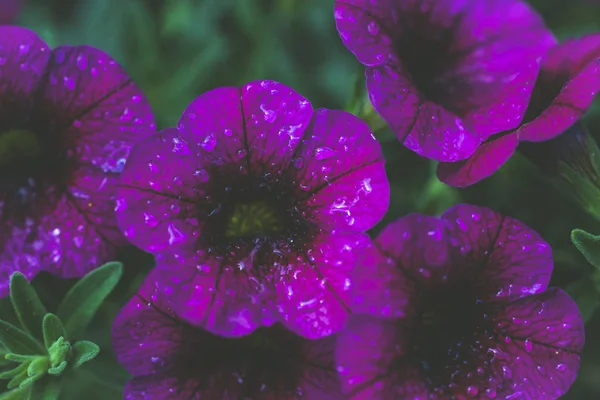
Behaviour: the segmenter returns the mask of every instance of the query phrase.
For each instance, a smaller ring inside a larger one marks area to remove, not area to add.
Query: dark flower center
[[[326,369],[328,373],[335,373],[333,365],[321,365],[316,361],[324,357],[332,361],[331,355],[317,354],[315,360],[307,359],[308,354],[305,344],[307,340],[293,334],[278,324],[267,328],[260,328],[249,335],[238,338],[225,338],[194,328],[187,328],[181,347],[174,360],[164,364],[176,368],[175,375],[182,379],[193,379],[198,382],[197,391],[208,398],[221,398],[226,393],[239,395],[239,399],[253,399],[261,394],[270,393],[275,398],[296,398],[302,396],[299,386],[306,370],[315,366]]]
[[[309,225],[295,204],[296,197],[292,188],[287,186],[285,179],[276,178],[269,174],[254,176],[241,174],[236,170],[218,170],[208,173],[213,178],[207,201],[198,204],[200,219],[208,221],[204,233],[199,239],[202,245],[222,255],[228,254],[235,249],[247,246],[254,248],[261,244],[283,241],[288,244],[293,243],[299,244],[308,237]]]
[[[396,40],[396,51],[410,75],[414,84],[422,95],[429,100],[439,104],[451,111],[456,110],[455,100],[451,89],[448,85],[448,80],[445,76],[446,71],[452,66],[453,58],[450,52],[450,47],[453,40],[453,28],[430,27],[426,32],[423,27],[431,26],[430,16],[426,14],[411,15],[409,20],[401,23],[406,26],[405,30],[401,35],[402,40]]]
[[[0,170],[6,170],[20,167],[24,164],[30,164],[43,153],[43,146],[37,135],[27,130],[11,130],[0,134]]]
[[[270,235],[282,231],[281,220],[281,216],[277,215],[277,210],[272,208],[265,201],[260,201],[249,204],[245,203],[238,203],[234,208],[224,235],[230,238],[251,237],[262,235]]]
[[[20,223],[31,214],[33,208],[38,201],[43,201],[46,205],[57,200],[66,183],[65,170],[65,161],[60,155],[58,142],[50,140],[51,135],[40,135],[41,129],[14,129],[0,130],[0,183],[5,194],[2,222]]]
[[[451,289],[441,290],[429,296],[423,300],[420,313],[416,323],[415,335],[412,340],[412,355],[421,365],[425,376],[434,385],[440,381],[446,367],[459,358],[462,351],[468,347],[474,334],[481,331],[484,320],[480,302],[468,287],[456,287]]]

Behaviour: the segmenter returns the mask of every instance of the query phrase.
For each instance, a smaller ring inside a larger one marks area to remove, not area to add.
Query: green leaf
[[[67,365],[67,361],[62,361],[58,366],[49,368],[48,371],[49,374],[57,376],[61,374],[65,369]]]
[[[30,388],[20,388],[12,390],[0,394],[0,400],[24,400],[35,399],[35,398],[30,396]]]
[[[22,363],[15,368],[11,370],[0,373],[0,379],[12,379],[24,373],[25,373],[25,377],[29,364],[27,363]]]
[[[49,313],[44,316],[43,321],[43,334],[44,342],[46,349],[50,349],[50,348],[58,339],[62,337],[66,337],[66,332],[64,327],[60,319],[54,314]]]
[[[10,281],[10,296],[14,309],[22,328],[37,338],[41,339],[42,320],[47,311],[38,296],[35,290],[24,275],[18,272],[12,274]]]
[[[5,359],[10,361],[22,363],[23,362],[28,362],[33,360],[39,357],[39,355],[24,355],[12,353],[8,353],[5,355]]]
[[[42,375],[46,373],[49,367],[49,361],[48,357],[39,357],[31,362],[27,368],[27,372],[28,376],[32,377],[38,375]]]
[[[596,236],[586,232],[580,229],[574,229],[571,234],[571,239],[574,244],[577,248],[590,263],[596,268],[600,268],[600,236]]]
[[[20,354],[44,354],[45,350],[37,340],[24,331],[7,322],[0,320],[0,343],[10,352]]]
[[[74,367],[76,368],[89,361],[95,358],[99,354],[100,350],[99,346],[92,342],[88,341],[78,341],[73,346],[75,354],[73,360],[75,362]]]
[[[63,322],[69,338],[74,339],[82,335],[89,323],[104,300],[117,284],[122,274],[122,264],[118,262],[110,262],[89,273],[73,286],[67,294],[58,308],[57,315]]]

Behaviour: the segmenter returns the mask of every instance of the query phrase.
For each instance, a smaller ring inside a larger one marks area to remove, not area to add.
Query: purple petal
[[[71,170],[68,185],[68,198],[87,221],[87,233],[101,238],[114,244],[124,243],[123,236],[116,227],[114,208],[117,180],[134,144],[154,132],[154,121],[148,102],[142,92],[111,57],[99,50],[88,46],[71,47],[65,46],[54,49],[52,63],[48,71],[48,79],[38,100],[34,117],[48,125],[49,130],[56,130],[64,144]]]
[[[477,297],[485,301],[497,301],[508,296],[526,296],[544,291],[548,284],[553,266],[551,247],[541,238],[539,234],[518,220],[504,216],[490,209],[463,204],[459,204],[446,211],[441,217],[446,227],[452,248],[453,269],[462,268],[474,277]]]
[[[51,52],[48,46],[40,39],[38,35],[28,29],[14,26],[0,26],[0,120],[3,124],[2,130],[18,127],[27,116],[33,99],[32,95],[40,83],[50,58]]]
[[[366,69],[367,85],[373,106],[389,125],[401,142],[405,140],[405,145],[414,152],[423,156],[441,161],[450,162],[464,159],[470,156],[481,142],[480,137],[463,126],[463,121],[455,114],[447,110],[442,106],[424,98],[410,80],[397,71],[401,71],[400,67],[387,65],[378,67],[370,67]]]
[[[188,143],[196,158],[200,159],[204,165],[222,166],[226,165],[233,169],[240,169],[243,173],[247,173],[247,159],[244,153],[247,149],[246,141],[245,124],[242,107],[242,94],[239,88],[233,87],[223,87],[206,92],[199,96],[187,107],[179,121],[178,128]]]
[[[380,251],[373,247],[363,249],[352,272],[352,302],[350,306],[353,312],[374,315],[384,318],[398,318],[406,316],[412,305],[411,300],[414,294],[414,288],[411,282],[398,269],[394,260],[383,255]]]
[[[374,2],[366,0],[336,0],[334,13],[337,29],[344,44],[357,58],[363,65],[372,66],[385,64],[390,54],[395,54],[393,39],[397,18],[395,12],[395,0],[382,0]]]
[[[170,128],[143,140],[134,148],[123,172],[117,197],[116,213],[119,225],[130,242],[144,250],[157,251],[175,247],[182,248],[193,245],[204,222],[197,218],[201,215],[199,207],[205,203],[205,187],[210,184],[209,173],[194,156],[191,146],[180,131]]]
[[[161,305],[170,308],[177,317],[216,334],[226,337],[238,337],[249,334],[259,327],[272,325],[278,318],[274,310],[272,282],[264,280],[258,267],[253,265],[252,255],[238,260],[220,260],[212,257],[157,255],[157,269],[146,279],[153,282],[155,293],[154,301]]]
[[[296,152],[288,173],[289,178],[296,185],[299,207],[306,212],[308,220],[319,227],[329,229],[346,229],[357,232],[362,232],[372,227],[381,220],[389,205],[389,184],[385,173],[383,153],[380,145],[373,136],[366,123],[346,112],[321,109],[316,112],[315,119],[308,132],[310,139],[303,140]]]
[[[281,314],[283,324],[292,331],[300,335],[311,339],[315,339],[326,336],[341,330],[345,323],[348,315],[350,300],[349,296],[352,285],[351,274],[356,256],[369,245],[370,241],[365,234],[324,234],[315,238],[312,243],[294,257],[290,257],[288,265],[279,267],[279,272],[275,278],[275,283],[277,299],[277,307]]]
[[[507,392],[522,392],[526,398],[543,398],[556,399],[566,393],[576,377],[580,364],[580,355],[584,345],[584,327],[578,308],[572,299],[560,289],[552,288],[542,293],[526,297],[510,304],[498,307],[495,315],[491,315],[496,324],[495,333],[511,339],[510,343],[504,339],[504,360],[512,369],[515,386],[507,388]],[[499,359],[495,366],[496,372],[501,368]]]
[[[177,376],[163,375],[155,375],[139,376],[134,378],[127,383],[123,391],[123,400],[202,400],[210,398],[204,396],[202,392],[198,390],[198,381],[195,379],[182,379]],[[235,399],[233,392],[231,397],[222,398],[225,400]]]
[[[544,61],[532,99],[532,104],[527,112],[536,114],[535,118],[520,128],[520,139],[535,142],[548,140],[562,133],[571,126],[587,112],[600,87],[600,34],[591,34],[578,39],[569,40],[558,45],[551,49]]]
[[[483,332],[472,337],[476,344],[463,353],[460,364],[448,368],[447,372],[451,375],[451,390],[453,395],[460,396],[476,393],[495,398],[556,399],[563,395],[568,390],[575,378],[580,364],[580,354],[583,348],[584,340],[583,324],[578,310],[574,302],[561,289],[550,289],[542,293],[526,297],[511,303],[502,302],[487,313],[488,317],[494,324],[494,333]]]
[[[401,218],[390,224],[379,234],[375,241],[376,246],[384,256],[392,259],[403,274],[408,278],[420,289],[438,285],[448,279],[448,274],[452,272],[449,246],[443,223],[437,218],[414,213]]]
[[[477,1],[470,1],[467,7],[468,11],[461,16],[454,32],[454,52],[456,59],[446,78],[447,90],[455,95],[463,111],[466,126],[481,135],[484,139],[496,133],[516,128],[524,116],[539,70],[539,60],[557,42],[551,32],[546,28],[542,18],[526,2],[519,0],[490,0],[485,2]],[[461,103],[460,96],[467,96]]]
[[[490,176],[498,170],[514,153],[519,143],[517,131],[504,135],[492,137],[478,147],[474,154],[465,160],[452,163],[442,163],[438,164],[437,175],[440,180],[446,184],[458,187],[465,187],[476,183]]]
[[[174,354],[182,342],[184,325],[168,314],[161,311],[157,304],[150,302],[153,294],[152,279],[147,279],[143,283],[139,294],[134,295],[115,318],[112,330],[112,339],[113,349],[119,362],[134,376],[156,374],[171,366],[165,360],[158,356],[168,356]]]
[[[364,315],[352,315],[345,329],[339,334],[336,350],[336,362],[344,393],[349,395],[349,399],[360,400],[425,399],[430,393],[428,387],[419,369],[409,361],[405,362],[404,355],[408,338],[405,331],[397,321],[391,321]]]
[[[271,172],[280,175],[290,164],[296,148],[308,126],[313,116],[313,110],[309,101],[290,88],[280,83],[272,81],[255,81],[242,87],[242,97],[246,148],[238,152],[237,156],[247,157],[247,161],[251,170],[258,169],[257,173]]]

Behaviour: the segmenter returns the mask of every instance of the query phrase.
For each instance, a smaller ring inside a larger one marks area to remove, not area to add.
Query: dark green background
[[[51,0],[29,0],[17,23],[32,28],[52,46],[64,44],[89,44],[105,50],[123,64],[131,76],[145,91],[151,102],[159,128],[174,126],[185,107],[198,95],[212,88],[229,85],[238,86],[256,79],[278,80],[296,89],[318,107],[345,108],[352,93],[354,79],[363,69],[341,43],[333,24],[333,0],[88,0],[73,1]],[[520,219],[538,231],[553,246],[556,266],[552,284],[566,288],[579,304],[586,319],[587,342],[578,379],[566,399],[593,399],[600,398],[600,318],[600,313],[593,314],[599,302],[600,278],[569,241],[572,228],[581,228],[600,234],[600,224],[571,203],[564,192],[548,182],[538,170],[520,156],[514,157],[498,174],[464,191],[448,187],[436,181],[434,165],[404,149],[388,132],[382,134],[392,189],[391,209],[382,224],[413,211],[438,214],[453,204],[464,202],[488,206]],[[69,384],[70,390],[64,399],[120,399],[121,384],[128,378],[116,365],[110,350],[110,328],[112,317],[125,302],[152,264],[152,259],[130,250],[126,250],[126,275],[117,290],[101,310],[87,336],[101,345],[102,353],[88,367],[100,381],[94,384],[81,380]],[[545,18],[549,27],[561,38],[600,31],[600,4],[578,0],[532,0],[532,4]],[[34,281],[51,310],[72,283],[43,274]],[[596,104],[585,119],[591,131],[599,134],[600,108]],[[9,311],[5,299],[0,305],[7,319]]]

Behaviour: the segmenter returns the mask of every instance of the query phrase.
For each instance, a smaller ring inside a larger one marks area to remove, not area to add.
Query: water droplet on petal
[[[215,134],[211,133],[202,141],[201,146],[202,148],[209,152],[211,152],[215,149],[217,144],[217,140]]]
[[[372,35],[376,35],[379,33],[380,29],[378,22],[372,21],[368,24],[367,28],[368,32]]]
[[[533,348],[533,344],[530,338],[526,338],[524,342],[525,350],[529,353],[531,352]]]
[[[74,80],[71,78],[66,76],[64,77],[63,78],[63,83],[66,89],[70,91],[72,91],[74,90],[76,85]]]
[[[336,151],[328,147],[319,147],[315,149],[314,154],[316,160],[322,161],[327,159],[333,156],[336,152]]]
[[[144,213],[144,221],[146,225],[152,228],[157,226],[159,222],[157,218],[152,214],[148,213]]]

